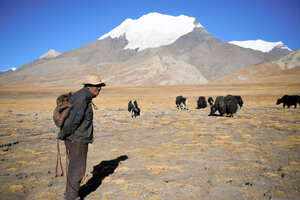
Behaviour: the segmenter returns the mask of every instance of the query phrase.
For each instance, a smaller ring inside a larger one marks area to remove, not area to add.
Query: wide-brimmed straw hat
[[[102,86],[106,86],[106,84],[102,82],[99,76],[100,75],[94,74],[88,74],[85,81],[84,81],[83,85],[89,85]]]

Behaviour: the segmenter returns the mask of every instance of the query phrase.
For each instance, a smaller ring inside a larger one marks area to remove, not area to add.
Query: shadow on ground
[[[105,177],[109,176],[109,175],[114,173],[114,171],[118,166],[120,162],[125,160],[129,158],[125,155],[124,155],[115,159],[107,161],[101,161],[100,164],[94,166],[92,172],[93,176],[88,180],[86,184],[81,186],[79,190],[79,195],[81,199],[83,199],[92,192],[96,190],[101,184]]]

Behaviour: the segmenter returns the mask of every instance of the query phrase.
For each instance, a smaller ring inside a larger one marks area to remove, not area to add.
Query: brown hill
[[[268,63],[265,63],[247,67],[243,69],[225,77],[219,79],[214,82],[220,83],[223,82],[228,82],[245,81],[254,79],[260,77],[266,76],[271,74],[275,72],[282,71],[282,70],[279,65],[272,63]]]
[[[271,74],[269,76],[265,76],[257,79],[259,80],[267,82],[287,82],[296,83],[300,83],[300,66],[297,66],[297,67],[280,71],[275,72]]]
[[[243,82],[286,82],[284,81],[293,82],[300,82],[300,66],[294,67],[296,68],[286,69],[282,70],[282,69],[278,64],[272,63],[267,62],[262,64],[247,67],[237,72],[230,75],[214,81],[214,83]]]

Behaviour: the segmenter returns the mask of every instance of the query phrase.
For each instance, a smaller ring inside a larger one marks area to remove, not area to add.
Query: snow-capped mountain
[[[142,50],[148,48],[152,48],[171,44],[175,42],[178,38],[193,31],[195,27],[204,27],[194,18],[183,15],[177,16],[173,16],[156,13],[154,12],[143,16],[136,20],[131,19],[127,19],[117,27],[108,33],[100,37],[98,40],[104,39],[110,36],[112,39],[122,37],[120,36],[125,36],[128,41],[127,46],[123,49],[135,49]]]
[[[258,50],[264,52],[272,53],[274,55],[280,53],[277,51],[281,51],[281,55],[283,53],[288,53],[292,51],[291,49],[290,49],[280,41],[278,42],[269,42],[259,39],[257,40],[239,41],[230,41],[229,43],[245,48],[249,48],[254,50]]]
[[[0,75],[3,74],[7,74],[15,71],[17,68],[14,67],[7,70],[1,71],[0,70]]]
[[[5,85],[11,83],[22,85],[26,84],[30,85],[63,87],[68,86],[81,85],[83,76],[92,71],[101,74],[103,80],[109,85],[164,85],[187,84],[203,84],[233,73],[247,66],[264,62],[272,57],[271,53],[266,53],[247,48],[243,48],[226,42],[217,38],[209,33],[195,18],[182,15],[178,16],[172,16],[155,13],[150,13],[135,20],[131,19],[127,19],[120,25],[97,40],[80,47],[58,55],[52,51],[45,54],[39,58],[18,68],[16,72],[6,75],[0,77],[0,85]]]

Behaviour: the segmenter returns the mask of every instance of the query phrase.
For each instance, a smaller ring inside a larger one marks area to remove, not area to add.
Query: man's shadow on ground
[[[129,158],[125,155],[124,155],[115,159],[107,161],[101,161],[101,163],[97,165],[94,166],[92,172],[93,176],[88,180],[86,184],[81,186],[79,190],[78,194],[81,199],[83,199],[92,192],[96,190],[101,184],[105,177],[109,176],[110,174],[114,173],[114,171],[118,166],[120,162],[125,160]]]

